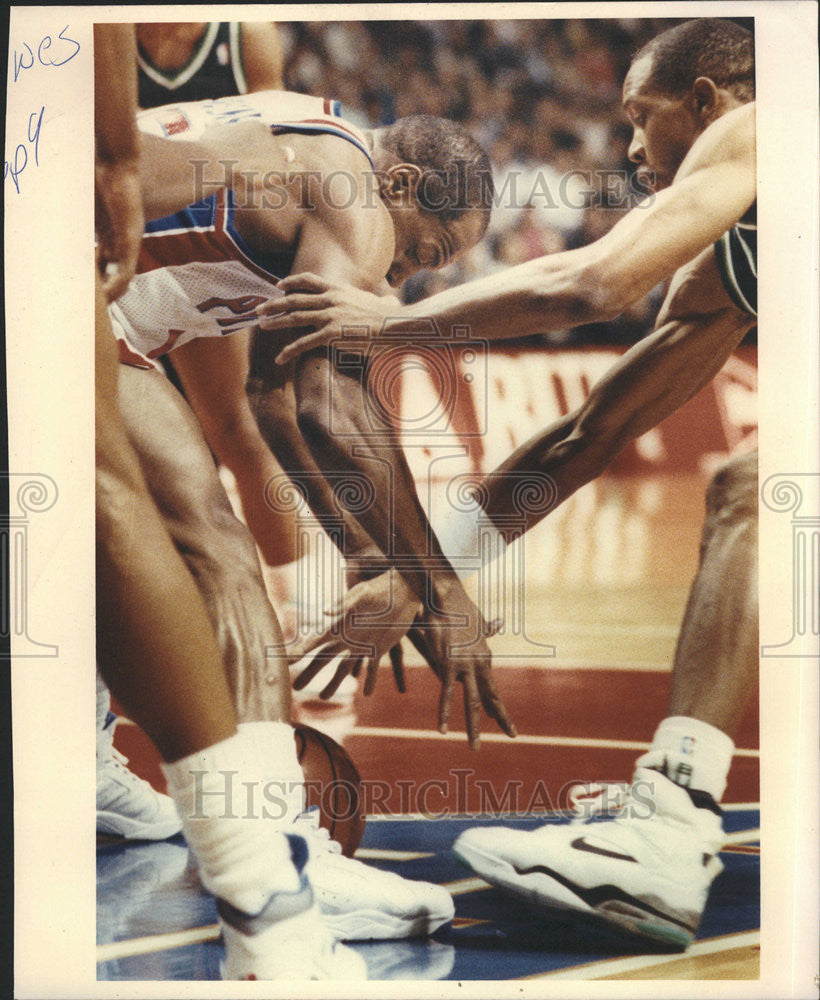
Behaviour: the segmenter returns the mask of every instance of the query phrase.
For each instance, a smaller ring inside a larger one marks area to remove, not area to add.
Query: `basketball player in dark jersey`
[[[444,552],[452,556],[474,553],[477,528],[496,551],[514,536],[503,530],[505,516],[529,528],[602,470],[625,446],[694,396],[718,371],[756,321],[756,283],[754,49],[751,33],[731,22],[701,18],[658,35],[635,56],[624,84],[623,104],[634,130],[628,153],[655,196],[630,212],[603,239],[578,250],[546,257],[448,291],[404,309],[296,274],[280,285],[289,295],[266,305],[263,327],[314,325],[315,332],[281,352],[283,360],[340,335],[340,324],[393,333],[417,329],[419,318],[434,318],[447,335],[453,322],[470,327],[472,337],[496,339],[610,319],[671,275],[671,284],[652,333],[624,355],[579,408],[524,445],[483,482],[480,506],[436,530]],[[709,484],[700,568],[692,588],[676,652],[667,718],[660,723],[649,751],[638,762],[633,785],[651,793],[650,815],[627,808],[622,816],[581,838],[575,828],[550,826],[528,833],[501,828],[468,830],[454,850],[487,880],[539,904],[589,911],[635,933],[682,948],[693,939],[712,881],[721,867],[717,855],[722,845],[720,802],[734,750],[733,738],[757,678],[757,454],[730,459]],[[539,511],[520,511],[509,485],[530,473],[536,490],[549,482],[549,502]]]
[[[275,24],[258,22],[238,23],[213,22],[207,23],[156,23],[137,24],[138,103],[141,108],[230,96],[261,90],[282,88],[282,54],[280,38]]]

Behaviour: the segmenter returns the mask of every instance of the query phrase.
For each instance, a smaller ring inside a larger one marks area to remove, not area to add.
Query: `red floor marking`
[[[160,791],[166,791],[166,783],[160,767],[160,757],[147,735],[136,725],[123,725],[117,725],[115,732],[115,746],[128,758],[130,769],[151,783],[153,787]]]
[[[565,797],[553,801],[566,783],[607,780],[622,781],[630,779],[636,756],[635,750],[539,746],[510,743],[486,743],[474,754],[465,743],[354,735],[342,740],[367,784],[367,812],[410,812],[523,810],[532,804],[539,810],[566,807]],[[669,674],[611,670],[573,670],[506,667],[496,674],[504,700],[521,733],[649,742],[657,724],[664,715],[669,686]],[[408,670],[408,693],[399,695],[385,670],[373,697],[355,696],[356,725],[430,730],[437,725],[439,682],[429,670]],[[116,731],[115,744],[130,760],[132,769],[160,790],[166,789],[158,755],[145,734],[135,725],[119,725]],[[759,801],[759,768],[757,759],[737,758],[732,766],[725,802]],[[757,699],[747,711],[736,743],[741,748],[758,747]],[[464,729],[460,695],[457,691],[451,718],[451,731]],[[495,723],[482,719],[484,732],[498,732]],[[505,786],[510,797],[514,793],[518,804],[505,804]],[[313,717],[309,723],[323,729],[322,722]],[[430,781],[444,782],[445,791]],[[328,722],[335,712],[329,707]]]
[[[513,742],[485,744],[475,753],[464,743],[404,738],[380,738],[351,736],[344,743],[355,762],[363,780],[367,813],[438,813],[533,811],[541,812],[566,806],[566,794],[570,784],[594,781],[625,781],[631,778],[636,754],[633,750],[517,745]],[[759,762],[752,758],[737,758],[732,765],[725,802],[759,801]]]
[[[665,714],[670,682],[670,674],[644,671],[548,669],[525,667],[505,667],[494,674],[502,698],[520,733],[650,742],[656,727]],[[388,670],[383,672],[375,692],[370,698],[358,695],[355,703],[359,725],[424,729],[436,728],[440,685],[431,671],[421,668],[407,671],[408,692],[401,696],[394,686]],[[757,748],[759,744],[757,701],[752,699],[735,742],[739,748]],[[454,698],[451,729],[464,729],[460,689]],[[488,722],[484,726],[488,731],[495,725]]]

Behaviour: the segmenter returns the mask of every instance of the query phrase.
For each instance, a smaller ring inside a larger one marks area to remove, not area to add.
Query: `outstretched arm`
[[[491,518],[506,514],[519,516],[526,531],[583,485],[597,477],[612,460],[631,441],[651,429],[700,391],[717,373],[755,321],[732,304],[722,286],[711,247],[676,274],[652,334],[630,349],[594,387],[583,405],[522,446],[485,480],[484,505]],[[516,508],[510,482],[521,482],[510,475],[513,471],[519,475],[531,473],[541,482],[549,475],[554,490],[548,508],[524,513]]]
[[[481,704],[506,732],[514,731],[493,684],[482,619],[438,547],[415,492],[415,487],[395,430],[367,405],[361,381],[339,373],[323,350],[300,360],[295,381],[299,428],[318,467],[328,476],[342,479],[353,476],[364,485],[367,496],[354,512],[358,524],[399,572],[415,599],[437,616],[436,642],[433,666],[443,681],[439,725],[446,730],[454,684],[459,680],[464,687],[468,731],[472,745],[476,745]],[[318,216],[303,222],[295,266],[319,267],[331,275],[359,269],[352,280],[366,281],[359,260],[367,258],[349,248],[364,249],[355,233],[328,231]],[[265,411],[265,395],[274,388],[277,367],[270,356],[279,350],[273,338],[262,335],[257,340],[258,352],[252,367],[252,390],[261,397],[254,402],[258,412]],[[274,450],[276,426],[268,428]]]
[[[283,362],[312,347],[338,339],[344,326],[369,327],[369,336],[417,334],[419,319],[435,319],[447,343],[452,323],[469,327],[474,338],[498,339],[561,330],[583,323],[611,320],[714,242],[750,208],[756,189],[754,105],[749,104],[721,116],[696,140],[680,168],[672,186],[637,205],[601,239],[577,250],[546,256],[444,292],[397,311],[392,304],[297,273],[280,283],[287,296],[262,306],[262,326],[275,330],[281,321],[314,328],[316,332],[287,347],[280,357]]]

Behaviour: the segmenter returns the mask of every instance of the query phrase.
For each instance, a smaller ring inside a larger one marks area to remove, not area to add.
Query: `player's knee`
[[[297,401],[296,414],[298,428],[303,435],[310,436],[320,434],[329,426],[327,393],[322,391],[320,386],[314,383],[302,390]],[[338,422],[334,421],[334,429]]]
[[[706,499],[707,523],[715,524],[728,522],[734,525],[746,523],[754,523],[757,519],[757,463],[754,454],[731,459],[718,469],[707,488]]]

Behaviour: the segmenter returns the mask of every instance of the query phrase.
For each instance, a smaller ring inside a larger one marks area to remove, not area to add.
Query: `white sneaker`
[[[485,880],[536,906],[574,910],[592,914],[625,931],[682,950],[693,940],[713,880],[723,867],[717,856],[723,842],[720,816],[709,808],[696,808],[688,792],[656,771],[639,768],[619,815],[609,822],[552,824],[528,832],[501,827],[475,828],[465,831],[454,844],[454,853]]]
[[[454,917],[454,904],[449,892],[440,885],[406,879],[396,874],[378,869],[342,855],[340,847],[318,823],[318,810],[314,808],[301,814],[295,821],[295,827],[308,841],[311,853],[308,873],[326,925],[341,940],[402,939],[429,935]]]
[[[129,839],[164,840],[181,831],[182,825],[172,799],[158,792],[146,781],[140,778],[128,769],[127,760],[113,745],[113,734],[117,716],[109,716],[107,722],[97,733],[97,775],[96,782],[97,832]]]
[[[322,919],[302,864],[296,863],[301,876],[300,886],[296,892],[275,892],[258,914],[247,914],[221,899],[216,901],[226,954],[221,969],[222,980],[367,980],[367,972],[364,960],[350,949],[336,942]],[[307,852],[302,845],[302,853],[305,860]],[[300,838],[289,837],[292,843]]]

